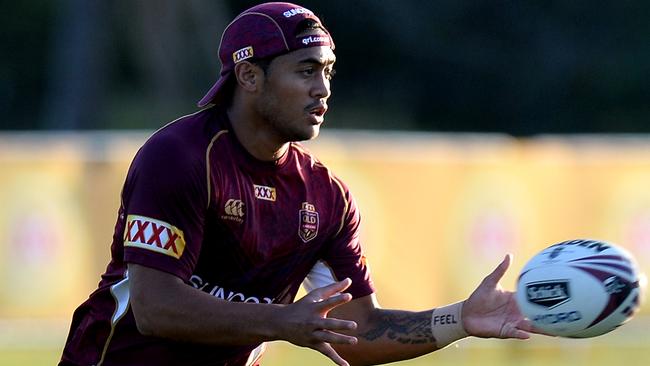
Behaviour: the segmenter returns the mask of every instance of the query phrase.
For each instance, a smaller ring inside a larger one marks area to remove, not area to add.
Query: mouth
[[[322,120],[324,116],[328,109],[326,104],[324,103],[317,103],[317,104],[307,107],[307,112],[311,115],[315,117],[320,120]]]

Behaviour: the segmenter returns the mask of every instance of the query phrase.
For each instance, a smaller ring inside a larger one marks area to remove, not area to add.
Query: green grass
[[[650,338],[646,329],[647,317],[644,321],[634,322],[625,326],[624,330],[618,330],[607,335],[590,339],[576,340],[535,336],[527,341],[470,339],[464,340],[445,349],[416,359],[394,363],[391,365],[418,366],[472,366],[476,365],[487,366],[642,366],[650,364]],[[271,342],[262,361],[262,366],[299,366],[303,365],[318,366],[330,366],[334,364],[327,358],[314,350],[297,347],[285,342]],[[0,366],[25,366],[56,365],[60,357],[64,339],[59,342],[52,342],[42,348],[22,346],[13,349],[6,346],[0,349]]]
[[[441,351],[412,360],[393,363],[392,365],[417,366],[462,366],[466,365],[497,366],[611,366],[638,366],[647,365],[650,358],[650,348],[641,346],[630,347],[593,345],[586,346],[580,341],[569,341],[563,345],[537,347],[531,344],[536,340],[526,342],[504,341],[504,346],[496,346],[493,341],[478,340],[469,342],[464,342],[457,346],[453,345]],[[262,366],[283,366],[292,365],[329,366],[334,365],[326,357],[312,350],[296,347],[284,342],[274,342],[270,346],[262,362]],[[60,356],[60,349],[36,349],[10,350],[2,349],[0,353],[0,366],[25,366],[56,365]],[[477,346],[478,342],[489,342],[486,346]]]
[[[391,365],[416,366],[472,366],[476,365],[487,366],[637,366],[647,365],[650,358],[650,347],[639,344],[630,346],[608,345],[582,340],[554,340],[550,342],[543,341],[539,344],[540,337],[526,342],[516,341],[471,340],[462,342],[458,345],[453,345],[443,350],[416,359],[392,363]],[[321,366],[329,366],[334,364],[325,357],[314,351],[302,348],[298,348],[283,342],[274,342],[269,349],[263,360],[262,366],[300,365]]]

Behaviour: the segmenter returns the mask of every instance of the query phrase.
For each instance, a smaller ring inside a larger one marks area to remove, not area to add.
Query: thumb
[[[486,276],[483,282],[487,285],[496,287],[499,282],[504,275],[507,270],[510,266],[512,260],[512,256],[509,252],[502,261],[493,271],[493,272]]]

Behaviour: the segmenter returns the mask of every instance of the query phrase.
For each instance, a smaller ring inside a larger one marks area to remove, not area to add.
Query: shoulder
[[[221,128],[212,110],[202,110],[195,113],[181,117],[167,124],[152,134],[142,146],[136,154],[129,170],[128,181],[133,183],[137,181],[146,181],[161,187],[167,186],[172,187],[190,182],[197,182],[200,186],[204,184],[206,173],[206,153],[213,135]]]
[[[144,146],[181,149],[186,152],[191,152],[195,150],[204,150],[210,142],[214,134],[221,129],[217,112],[213,110],[207,109],[180,117],[168,123],[153,133]]]
[[[213,137],[221,128],[214,110],[206,109],[180,117],[168,123],[153,133],[147,140],[136,155],[136,161],[147,161],[151,163],[155,162],[159,164],[185,166],[189,163],[201,163],[205,158],[205,153]]]

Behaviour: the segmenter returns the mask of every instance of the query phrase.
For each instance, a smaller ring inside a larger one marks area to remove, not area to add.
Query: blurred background
[[[514,289],[517,273],[531,255],[555,242],[584,237],[613,241],[633,252],[643,272],[650,269],[650,27],[648,2],[382,1],[301,1],[319,15],[336,40],[337,70],[326,126],[319,139],[307,145],[349,185],[359,202],[364,219],[363,240],[382,306],[420,310],[463,299],[508,251],[516,257],[503,285]],[[143,0],[130,1],[34,0],[18,2],[0,1],[0,276],[0,365],[44,365],[57,363],[74,308],[94,289],[109,259],[109,248],[122,183],[132,156],[152,131],[171,120],[196,110],[195,104],[216,80],[219,70],[217,48],[221,31],[234,16],[258,1]],[[535,337],[529,342],[472,340],[403,365],[504,365],[644,365],[650,357],[649,314],[645,307],[632,322],[610,334],[585,341]],[[265,365],[330,364],[322,355],[276,341],[268,351]]]

